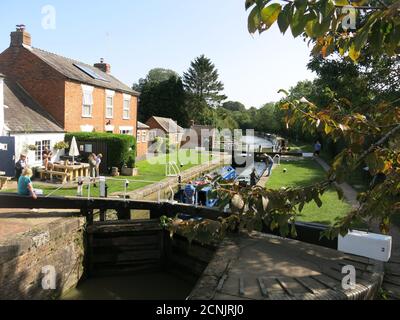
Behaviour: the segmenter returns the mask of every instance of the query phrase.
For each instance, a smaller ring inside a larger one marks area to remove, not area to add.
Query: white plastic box
[[[352,254],[369,258],[385,262],[389,261],[391,256],[392,242],[392,237],[384,235],[378,234],[369,233],[360,231],[353,231],[344,237],[339,236],[338,243],[338,250],[342,252]]]

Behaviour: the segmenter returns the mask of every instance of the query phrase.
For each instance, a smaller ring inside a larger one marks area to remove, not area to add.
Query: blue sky
[[[181,74],[188,69],[191,60],[201,54],[208,56],[215,64],[225,85],[225,94],[232,100],[242,101],[247,107],[254,106],[259,107],[265,103],[279,99],[278,89],[294,86],[299,80],[312,79],[313,75],[306,68],[310,50],[302,39],[294,39],[289,32],[283,37],[276,27],[260,36],[256,35],[252,36],[247,32],[247,14],[244,9],[244,0],[102,0],[51,0],[43,1],[39,0],[19,1],[3,0],[0,5],[2,16],[0,23],[0,51],[9,46],[9,33],[14,30],[16,24],[24,23],[32,36],[33,46],[39,48],[91,64],[103,57],[112,65],[112,74],[129,85],[146,75],[151,68],[158,67],[170,68]],[[43,29],[42,24],[43,17],[42,8],[46,5],[52,5],[56,11],[56,29]]]

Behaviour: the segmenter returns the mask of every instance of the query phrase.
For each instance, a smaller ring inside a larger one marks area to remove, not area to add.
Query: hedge
[[[77,133],[67,133],[65,136],[65,142],[71,143],[73,137],[75,137],[77,141],[82,142],[88,142],[99,141],[106,142],[108,150],[107,165],[109,168],[114,167],[120,168],[128,162],[129,158],[135,159],[136,151],[136,140],[134,136],[118,134],[104,133],[99,133],[95,132],[91,133],[85,133],[79,132]]]

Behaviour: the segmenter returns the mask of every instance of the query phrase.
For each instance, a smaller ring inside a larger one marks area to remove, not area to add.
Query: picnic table
[[[54,169],[52,170],[57,171],[64,172],[68,174],[67,178],[71,181],[79,177],[85,177],[89,176],[89,164],[85,163],[81,163],[79,164],[71,164],[67,165],[63,164],[54,164]]]
[[[0,190],[1,190],[8,184],[6,183],[12,179],[10,177],[6,177],[6,172],[0,171]]]
[[[54,163],[52,171],[44,169],[40,170],[41,178],[42,179],[47,175],[49,175],[51,181],[53,178],[53,176],[58,176],[62,178],[62,182],[64,183],[68,181],[72,181],[79,177],[87,177],[89,174],[89,164],[84,163],[76,164],[67,164],[69,165],[58,163]]]

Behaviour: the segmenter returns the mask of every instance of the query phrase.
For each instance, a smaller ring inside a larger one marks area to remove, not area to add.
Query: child
[[[33,174],[32,170],[29,168],[25,168],[22,173],[18,181],[18,194],[24,196],[28,196],[30,195],[35,201],[37,198],[37,196],[33,188],[33,184],[32,183],[31,178]]]

